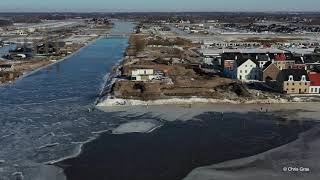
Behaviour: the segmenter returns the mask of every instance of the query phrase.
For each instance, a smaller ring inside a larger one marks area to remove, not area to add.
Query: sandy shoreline
[[[167,99],[162,99],[145,101],[141,100],[130,99],[126,99],[107,97],[99,103],[96,105],[100,107],[104,106],[108,107],[113,106],[135,106],[162,105],[184,105],[204,103],[207,104],[260,104],[279,104],[290,103],[288,100],[284,99],[276,99],[252,100],[244,101],[244,102],[226,99],[219,99],[203,98],[199,97],[185,98],[178,98],[178,97]]]
[[[264,113],[270,113],[288,120],[299,120],[303,121],[308,120],[315,121],[319,121],[320,102],[310,102],[306,103],[300,102],[302,103],[290,103],[268,104],[242,104],[220,103],[196,103],[191,105],[181,104],[152,105],[118,106],[97,106],[98,109],[107,112],[120,112],[122,116],[131,115],[129,114],[141,115],[149,113],[156,117],[160,117],[164,120],[169,121],[175,121],[180,120],[184,121],[191,120],[198,115],[208,112],[227,113],[239,113],[246,114],[251,112]]]

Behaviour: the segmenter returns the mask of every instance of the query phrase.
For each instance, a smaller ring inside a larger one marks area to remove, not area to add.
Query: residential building
[[[152,80],[156,78],[155,73],[153,69],[134,69],[136,70],[132,70],[131,77],[132,80],[135,81],[148,81]]]
[[[10,64],[0,64],[0,72],[7,72],[15,70],[14,69],[14,65]]]
[[[307,75],[309,75],[309,78],[311,82],[310,84],[309,93],[312,94],[320,94],[320,73],[315,72],[311,72]]]
[[[309,93],[310,81],[309,77],[306,70],[300,69],[284,69],[286,70],[281,70],[277,78],[278,85],[279,89],[279,91],[289,94],[305,94]]]
[[[304,61],[304,57],[302,56],[300,57],[293,57],[295,60],[295,64],[293,65],[293,69],[307,69],[306,66],[305,62]]]
[[[264,66],[262,70],[262,81],[267,82],[271,81],[275,81],[277,78],[280,71],[278,67],[273,63],[270,61],[268,62],[264,65]]]
[[[307,71],[308,70],[311,70],[312,71],[315,67],[320,66],[320,55],[316,54],[310,54],[312,55],[308,54],[310,55],[305,55],[304,58],[304,62],[306,66]]]
[[[260,69],[263,69],[266,63],[267,63],[272,60],[270,58],[267,54],[263,55],[257,55],[256,58],[257,61]]]
[[[235,61],[237,62],[236,76],[238,80],[242,81],[259,80],[260,78],[260,70],[256,63],[250,59],[243,61],[239,60]]]
[[[294,64],[295,64],[295,60],[287,60],[285,54],[279,54],[275,56],[274,64],[281,70],[285,69],[289,69],[293,68]]]
[[[224,76],[230,78],[235,79],[236,77],[236,71],[235,60],[224,60],[223,65],[224,73],[223,71]]]

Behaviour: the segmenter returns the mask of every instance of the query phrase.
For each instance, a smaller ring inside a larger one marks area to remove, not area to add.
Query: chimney
[[[304,57],[302,56],[301,55],[301,60],[304,64],[305,62],[304,61]]]

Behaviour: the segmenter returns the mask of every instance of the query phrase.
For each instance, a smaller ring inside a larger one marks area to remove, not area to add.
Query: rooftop
[[[310,81],[309,77],[306,70],[302,69],[285,69],[281,71],[280,72],[278,76],[278,80],[281,81],[287,81],[289,80],[289,76],[293,76],[293,80],[296,81],[300,81],[302,80],[302,76],[305,76],[307,81]]]

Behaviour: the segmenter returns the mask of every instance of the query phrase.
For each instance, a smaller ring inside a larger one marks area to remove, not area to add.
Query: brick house
[[[271,81],[275,81],[277,78],[280,71],[278,67],[273,63],[269,61],[270,62],[267,62],[264,66],[262,70],[262,81],[266,82]]]

